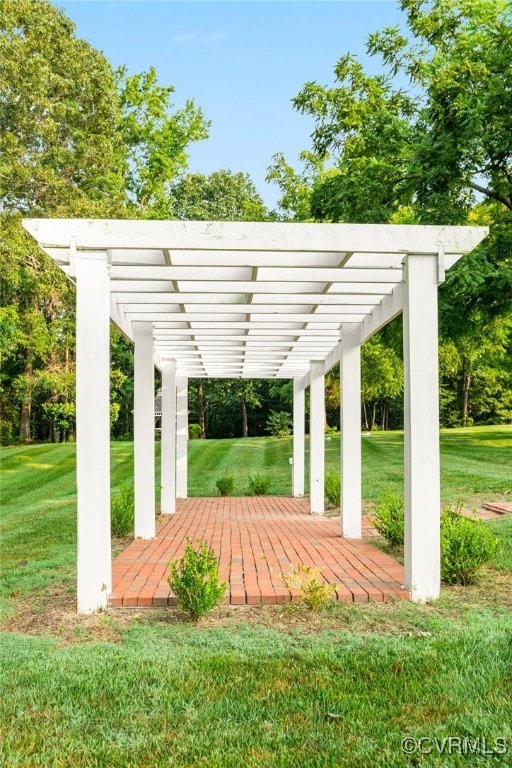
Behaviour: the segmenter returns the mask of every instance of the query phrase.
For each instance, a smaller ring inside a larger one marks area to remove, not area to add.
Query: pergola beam
[[[158,250],[169,249],[171,253],[181,250],[209,251],[214,250],[251,252],[258,251],[312,252],[327,251],[341,254],[348,252],[369,253],[377,251],[381,253],[437,253],[439,243],[444,243],[446,254],[466,252],[473,249],[481,239],[477,228],[450,226],[338,224],[267,223],[121,220],[100,220],[66,219],[24,219],[24,226],[42,245],[53,248],[68,247],[72,237],[76,238],[77,248],[104,249],[112,248]]]

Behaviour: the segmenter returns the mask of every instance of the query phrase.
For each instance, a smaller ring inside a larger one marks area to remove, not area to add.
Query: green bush
[[[474,582],[478,571],[485,564],[491,560],[497,549],[498,545],[497,538],[487,526],[481,520],[469,518],[459,514],[457,510],[452,509],[443,511],[441,518],[441,580],[450,584],[460,584],[465,585]]]
[[[201,435],[201,426],[196,423],[192,423],[188,425],[188,429],[189,439],[193,440],[194,439],[199,439]]]
[[[268,491],[272,483],[272,477],[268,475],[262,475],[257,473],[254,475],[249,475],[248,482],[248,491],[249,495],[265,495]]]
[[[340,476],[332,472],[327,472],[325,475],[325,496],[331,504],[337,507],[340,507],[340,501],[341,487]]]
[[[134,529],[134,487],[124,484],[121,485],[118,493],[112,498],[111,507],[111,531],[113,536],[121,537],[130,534]]]
[[[168,582],[178,601],[178,605],[190,615],[194,620],[198,619],[216,606],[225,594],[226,583],[221,581],[219,575],[219,563],[214,553],[206,542],[199,540],[195,542],[195,548],[190,539],[187,539],[185,554],[181,560],[169,562],[170,571]]]
[[[234,489],[235,481],[234,475],[230,473],[226,472],[220,477],[216,481],[216,486],[218,491],[221,496],[228,496],[232,494]]]
[[[376,529],[387,541],[391,546],[396,547],[404,544],[404,503],[402,499],[389,492],[377,503],[374,514],[373,520],[373,524]]]
[[[292,420],[290,415],[288,412],[280,411],[279,412],[271,411],[266,423],[266,430],[272,435],[280,438],[287,437],[291,434],[291,430]]]

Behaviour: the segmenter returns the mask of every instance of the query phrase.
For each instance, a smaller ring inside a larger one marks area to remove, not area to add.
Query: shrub
[[[311,610],[316,610],[324,603],[331,598],[336,588],[336,584],[329,584],[319,579],[320,573],[319,568],[299,563],[296,567],[292,566],[289,574],[282,575],[281,580],[286,588],[299,591],[298,600]]]
[[[249,485],[248,491],[250,495],[265,495],[268,491],[272,483],[272,477],[268,475],[262,475],[258,473],[254,475],[249,475],[248,481]]]
[[[219,575],[219,563],[214,553],[206,542],[199,540],[195,542],[195,548],[190,539],[187,539],[185,554],[181,560],[169,562],[170,571],[168,582],[178,601],[178,605],[190,615],[194,620],[198,619],[216,606],[224,595],[226,588],[226,583],[221,581]]]
[[[340,476],[331,472],[325,473],[325,495],[329,502],[338,508],[340,504],[341,485]]]
[[[124,484],[121,485],[118,493],[112,498],[111,507],[111,529],[112,535],[120,537],[125,536],[132,532],[134,528],[134,487]]]
[[[279,412],[271,411],[266,423],[266,430],[272,435],[280,438],[287,437],[291,434],[291,430],[292,420],[290,415],[288,412],[280,411]]]
[[[373,524],[376,529],[387,541],[391,546],[396,547],[404,544],[404,503],[402,499],[390,493],[382,497],[376,506],[373,520]]]
[[[452,509],[443,511],[441,518],[441,577],[444,582],[451,584],[458,583],[464,585],[474,582],[479,569],[490,560],[497,550],[498,544],[496,537],[492,532],[481,520],[469,518],[459,514],[457,510]]]
[[[339,428],[335,426],[333,426],[325,425],[325,427],[324,431],[326,436],[334,436],[339,434]]]
[[[188,429],[189,439],[199,439],[201,435],[201,426],[196,423],[192,423],[188,425]]]
[[[234,489],[235,479],[233,474],[226,472],[220,477],[216,481],[216,486],[218,491],[221,496],[228,496],[232,494]]]

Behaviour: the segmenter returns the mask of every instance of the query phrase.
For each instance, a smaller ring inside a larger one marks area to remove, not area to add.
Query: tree
[[[75,35],[74,24],[47,0],[0,0],[0,214],[2,231],[0,254],[2,271],[0,324],[7,334],[0,344],[2,355],[0,382],[3,397],[2,426],[4,436],[14,440],[16,430],[20,439],[55,438],[57,421],[69,416],[74,398],[73,286],[21,227],[21,216],[109,217],[168,215],[167,197],[170,186],[186,168],[188,143],[206,137],[207,125],[200,111],[189,100],[183,109],[174,110],[170,101],[173,88],[159,86],[155,70],[130,77],[123,68],[116,74],[104,56]],[[120,354],[123,370],[113,367],[115,410],[119,409],[123,433],[129,432],[127,418],[130,389],[130,355]],[[114,344],[114,357],[121,345]]]
[[[32,215],[81,215],[85,201],[88,213],[95,209],[93,203],[101,204],[103,210],[114,211],[123,191],[122,164],[117,133],[120,116],[120,108],[113,71],[104,57],[86,42],[75,37],[73,23],[47,0],[0,0],[0,181],[2,211],[28,212]]]
[[[471,408],[471,387],[480,381],[485,359],[495,372],[494,378],[486,373],[489,393],[493,379],[499,389],[507,378],[507,356],[511,354],[502,334],[512,310],[512,137],[509,127],[512,99],[510,52],[512,45],[512,5],[504,0],[399,0],[408,28],[408,36],[398,28],[388,28],[369,36],[367,51],[383,60],[383,73],[370,76],[356,59],[347,53],[337,62],[333,87],[308,82],[294,100],[295,108],[314,119],[313,146],[308,155],[331,171],[311,174],[312,160],[302,174],[296,174],[282,157],[271,170],[283,193],[279,206],[286,212],[292,207],[304,219],[359,222],[485,224],[492,228],[487,240],[449,271],[440,292],[440,331],[444,349],[454,348],[458,362],[449,375],[445,370],[442,396],[453,401],[451,422],[469,423]],[[492,338],[493,353],[481,353]]]
[[[388,428],[388,420],[389,402],[400,395],[403,389],[403,365],[402,361],[389,344],[385,345],[378,337],[372,337],[362,346],[361,369],[364,428],[371,431],[376,424],[378,407],[380,410],[380,426],[384,429]]]
[[[191,173],[178,180],[169,191],[169,206],[172,217],[184,220],[257,221],[262,221],[268,218],[268,211],[248,174],[221,169],[207,176],[199,173]]]
[[[387,221],[401,206],[413,203],[419,221],[450,223],[462,222],[479,194],[496,201],[512,211],[512,146],[508,120],[512,109],[512,91],[510,87],[510,51],[512,47],[512,5],[504,0],[400,0],[412,38],[405,37],[399,28],[388,28],[369,36],[367,51],[382,58],[388,72],[375,76],[366,75],[361,64],[348,54],[340,58],[335,69],[336,84],[332,89],[308,82],[293,101],[298,110],[314,118],[313,149],[320,158],[329,152],[338,174],[316,185],[312,193],[311,209],[316,218],[358,221]],[[407,94],[402,84],[407,79],[411,87]]]
[[[187,149],[190,143],[207,138],[209,125],[200,111],[189,98],[182,109],[175,109],[171,100],[174,90],[174,86],[160,86],[155,68],[139,74],[129,75],[125,67],[121,67],[116,72],[121,117],[119,130],[125,155],[125,187],[129,215],[137,217],[172,218],[172,211],[169,204],[172,186],[185,171],[188,163]]]

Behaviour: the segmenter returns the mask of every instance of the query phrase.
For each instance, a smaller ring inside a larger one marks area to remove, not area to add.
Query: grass
[[[0,719],[3,729],[0,756],[3,766],[77,766],[148,766],[263,767],[267,766],[392,768],[406,765],[400,746],[404,734],[416,737],[485,736],[488,743],[498,737],[511,738],[512,711],[510,699],[510,618],[495,622],[479,617],[469,628],[408,637],[326,632],[306,638],[262,628],[199,629],[136,625],[126,631],[121,642],[59,648],[54,639],[5,636],[2,649]],[[433,755],[425,766],[463,765],[455,759]],[[470,765],[489,766],[488,757],[471,756]],[[492,760],[492,765],[510,765],[506,758]]]
[[[5,631],[0,636],[0,764],[6,768],[187,767],[366,768],[510,766],[512,750],[512,579],[512,518],[491,523],[503,546],[476,586],[445,588],[439,601],[425,606],[401,602],[352,606],[332,603],[315,615],[300,607],[223,608],[196,628],[171,610],[113,610],[91,617],[75,617],[72,611],[75,562],[75,510],[74,445],[2,448],[2,531],[1,544]],[[484,499],[507,498],[512,449],[512,428],[500,427],[442,432],[443,498],[475,505]],[[269,438],[227,441],[190,441],[189,493],[214,495],[216,479],[226,468],[236,476],[238,494],[245,491],[249,471],[273,475],[275,493],[290,492],[290,441]],[[400,488],[402,435],[394,432],[363,438],[364,496],[372,501],[386,488]],[[484,739],[488,749],[499,736],[507,739],[508,755],[440,753],[434,744],[431,754],[406,757],[399,747],[404,736],[442,740],[448,736]],[[112,444],[113,486],[132,480],[132,446],[124,443]],[[336,469],[338,442],[334,437],[326,443],[327,469]]]

